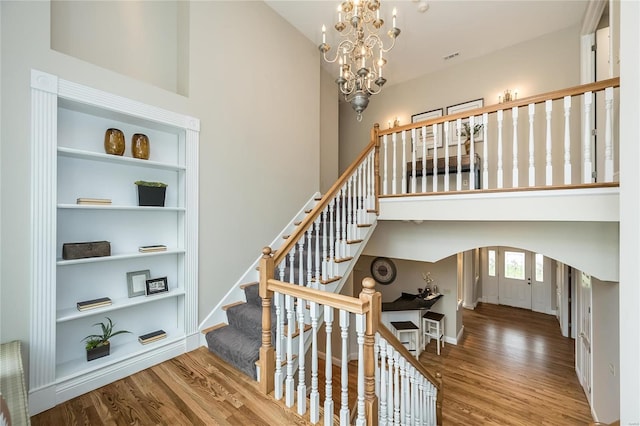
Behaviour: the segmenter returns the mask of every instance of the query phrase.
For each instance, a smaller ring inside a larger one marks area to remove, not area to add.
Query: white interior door
[[[532,258],[531,253],[522,250],[507,248],[501,248],[499,258],[500,267],[499,286],[499,300],[501,304],[528,309],[532,309],[532,292],[531,288],[532,274]]]
[[[578,341],[576,341],[576,372],[589,402],[591,403],[592,365],[591,346],[592,335],[591,330],[592,326],[591,307],[592,302],[591,285],[591,277],[582,272],[580,284],[578,287],[579,307],[578,313],[579,317],[578,324]]]

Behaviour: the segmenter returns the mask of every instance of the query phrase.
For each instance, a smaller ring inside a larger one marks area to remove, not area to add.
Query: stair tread
[[[249,282],[251,283],[247,283],[239,285],[239,288],[242,290],[247,289],[245,288],[252,286],[260,284],[257,282]]]
[[[223,306],[222,309],[222,310],[227,311],[232,308],[236,306],[241,305],[247,303],[244,301],[237,301]]]
[[[261,344],[261,340],[245,335],[232,326],[228,325],[210,332],[206,336],[209,350],[217,355],[253,379],[256,377],[255,361],[259,358],[259,351]]]
[[[229,324],[224,323],[220,323],[207,328],[206,328],[201,331],[201,333],[206,335],[207,334],[210,332],[218,329],[228,325]]]

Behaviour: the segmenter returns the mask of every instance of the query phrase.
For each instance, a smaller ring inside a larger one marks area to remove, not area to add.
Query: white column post
[[[529,122],[529,186],[532,187],[536,185],[535,178],[535,154],[534,127],[535,107],[535,103],[528,104]]]
[[[584,93],[583,99],[584,105],[584,115],[583,119],[584,125],[582,142],[583,156],[583,174],[582,183],[592,183],[592,175],[593,165],[591,151],[591,142],[592,132],[590,119],[593,100],[593,93],[589,91]]]
[[[513,153],[512,160],[512,188],[519,188],[519,180],[518,157],[518,121],[519,111],[518,107],[513,107],[512,110],[513,139],[512,149]]]
[[[553,184],[552,147],[552,134],[551,127],[552,107],[553,105],[552,100],[545,101],[546,123],[546,153],[545,157],[546,167],[546,178],[545,183],[548,187]]]
[[[503,183],[503,137],[502,133],[503,125],[503,110],[498,110],[497,113],[498,140],[498,144],[497,173],[497,188],[502,189],[504,184]]]
[[[572,177],[571,176],[570,142],[570,120],[571,100],[571,96],[565,96],[564,99],[564,166],[564,184],[567,185],[571,184]]]
[[[611,86],[605,89],[605,147],[604,182],[613,182],[614,170],[613,147],[612,129],[613,117],[613,104],[614,90]]]

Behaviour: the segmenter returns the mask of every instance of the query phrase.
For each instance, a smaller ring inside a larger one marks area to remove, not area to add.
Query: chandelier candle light
[[[322,26],[322,43],[318,48],[323,54],[325,61],[330,63],[339,62],[339,76],[336,80],[340,91],[356,112],[358,121],[362,121],[362,112],[367,108],[370,96],[379,93],[387,80],[383,77],[383,67],[387,62],[383,55],[392,49],[401,31],[396,26],[396,9],[393,10],[392,28],[387,32],[392,41],[390,46],[385,48],[382,40],[377,32],[384,24],[384,20],[380,18],[380,0],[346,0],[338,8],[338,21],[334,27],[344,39],[339,42],[334,58],[328,58],[327,53],[331,50],[331,46],[326,43],[326,26]]]

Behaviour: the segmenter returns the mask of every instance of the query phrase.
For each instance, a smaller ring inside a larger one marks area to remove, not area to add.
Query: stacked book
[[[77,198],[76,203],[79,205],[109,205],[113,204],[111,199],[89,198]]]
[[[142,335],[141,334],[138,338],[139,342],[143,344],[147,344],[161,339],[166,338],[166,333],[164,330],[160,329],[153,332]]]
[[[77,302],[77,308],[79,311],[83,311],[97,308],[111,305],[112,303],[111,299],[107,297],[95,299],[85,301]]]
[[[167,247],[164,245],[152,245],[148,246],[143,246],[139,247],[139,252],[146,253],[151,252],[155,252],[166,251]]]

